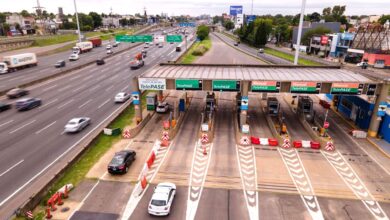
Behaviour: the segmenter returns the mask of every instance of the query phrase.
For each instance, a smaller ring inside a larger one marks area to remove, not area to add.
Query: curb
[[[372,138],[366,138],[368,142],[378,149],[384,156],[390,159],[390,154],[386,152],[386,151],[381,148],[383,147],[381,147],[376,143],[372,140],[370,139]]]

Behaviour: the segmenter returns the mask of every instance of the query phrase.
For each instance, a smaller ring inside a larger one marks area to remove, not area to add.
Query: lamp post
[[[300,17],[300,21],[298,29],[297,43],[297,47],[295,52],[294,65],[297,65],[298,63],[299,51],[301,39],[302,31],[303,21],[305,8],[306,0],[302,0],[302,3]]]
[[[76,17],[78,32],[79,43],[80,41],[81,43],[81,35],[79,22],[77,10],[76,4],[76,0],[74,0],[74,5]]]

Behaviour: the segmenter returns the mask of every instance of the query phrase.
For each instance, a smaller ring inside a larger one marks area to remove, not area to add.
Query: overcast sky
[[[145,6],[148,14],[161,14],[161,12],[168,13],[168,15],[179,15],[186,14],[193,15],[208,14],[213,15],[225,13],[229,13],[229,5],[243,5],[243,14],[251,14],[251,10],[252,0],[110,0],[76,0],[78,11],[87,13],[91,11],[109,14],[111,6],[113,13],[126,14],[142,13]],[[373,15],[390,14],[390,0],[307,0],[306,10],[304,14],[316,11],[322,13],[322,8],[336,5],[346,5],[346,15]],[[253,12],[258,15],[269,14],[296,14],[300,13],[301,0],[253,0]],[[24,9],[33,12],[33,7],[37,5],[37,0],[0,0],[1,4],[0,11],[4,11],[19,12]],[[74,13],[73,0],[39,0],[41,5],[49,12],[58,13],[58,7],[63,7],[64,14]]]

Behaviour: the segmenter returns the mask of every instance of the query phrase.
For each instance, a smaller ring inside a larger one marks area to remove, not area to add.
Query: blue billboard
[[[252,22],[256,19],[256,15],[247,15],[246,18],[246,23],[248,24]]]
[[[243,14],[243,6],[230,6],[230,15],[235,16],[238,14]]]

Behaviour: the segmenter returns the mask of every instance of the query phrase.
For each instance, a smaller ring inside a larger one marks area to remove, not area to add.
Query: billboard
[[[243,19],[243,14],[237,14],[236,19],[236,24],[241,25],[243,24],[244,17]]]
[[[237,14],[243,14],[243,6],[230,6],[230,15],[235,16],[237,16]]]
[[[246,23],[248,24],[252,22],[256,19],[256,15],[247,15],[246,18]]]

